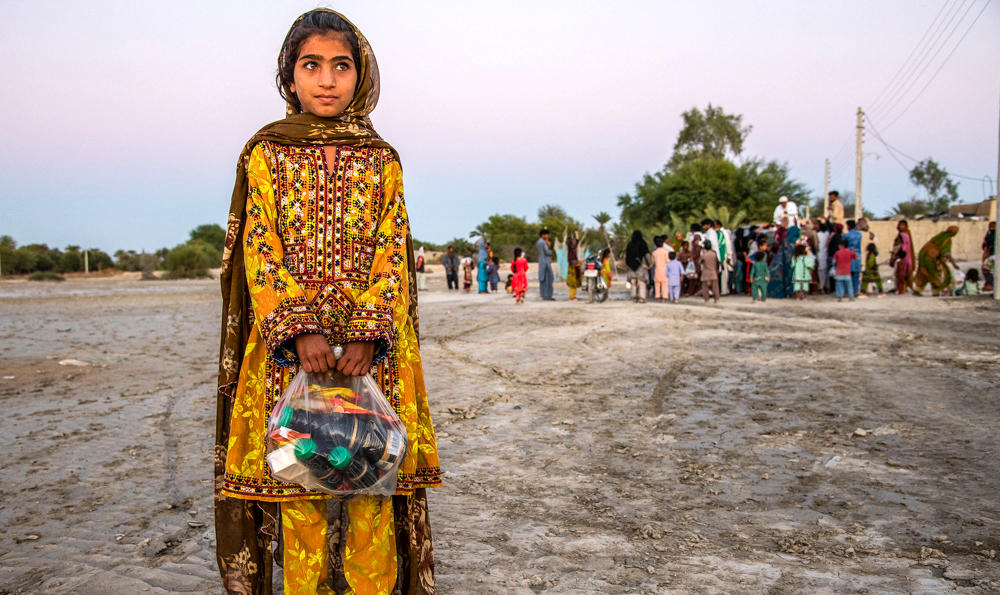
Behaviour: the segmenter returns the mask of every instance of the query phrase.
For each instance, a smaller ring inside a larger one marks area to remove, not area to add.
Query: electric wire
[[[912,170],[898,158],[898,154],[919,165],[921,161],[887,142],[875,126],[873,121],[866,114],[865,118],[869,125],[875,138],[881,143],[892,158],[908,173]],[[960,178],[979,182],[992,184],[992,178],[988,175],[977,177],[956,173],[945,170],[946,174],[950,177]],[[988,196],[984,189],[984,198]]]
[[[914,104],[922,95],[949,61],[956,51],[962,44],[989,5],[991,0],[987,0],[980,11],[970,24],[962,36],[938,67],[927,82],[913,98],[907,106],[890,122],[886,125],[885,129],[889,128],[905,115]]]
[[[869,109],[873,110],[878,109],[878,104],[883,98],[887,99],[886,93],[902,80],[900,76],[907,67],[925,41],[946,8],[951,2],[951,0],[946,0],[941,6],[938,12],[933,19],[918,42],[885,87],[873,101],[869,103]]]
[[[879,116],[887,116],[898,104],[906,99],[907,95],[918,82],[927,70],[937,59],[941,52],[950,42],[956,31],[975,4],[975,0],[971,0],[960,18],[955,22],[955,18],[965,6],[965,0],[956,5],[957,10],[950,16],[940,29],[931,44],[926,47],[921,57],[908,74],[909,79],[889,98],[882,107],[869,109],[873,113],[882,112]],[[951,30],[942,38],[945,32],[950,26]],[[939,46],[938,40],[942,40]]]

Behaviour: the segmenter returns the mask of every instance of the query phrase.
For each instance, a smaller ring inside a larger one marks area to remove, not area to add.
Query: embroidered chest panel
[[[336,147],[332,169],[328,167],[323,147],[298,147],[269,144],[267,148],[271,159],[277,214],[276,230],[281,237],[284,250],[283,265],[297,281],[327,283],[345,279],[366,284],[375,251],[377,225],[385,202],[383,192],[383,168],[393,158],[388,150],[375,148]]]

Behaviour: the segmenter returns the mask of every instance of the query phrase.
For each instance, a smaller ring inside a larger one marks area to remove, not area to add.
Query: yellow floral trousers
[[[348,512],[353,521],[344,550],[344,574],[351,587],[344,595],[375,595],[388,594],[396,583],[396,557],[392,501],[388,498],[361,497],[347,502]],[[282,538],[284,545],[283,559],[284,591],[287,595],[333,595],[333,591],[327,585],[329,570],[328,526],[325,500],[295,500],[281,503]]]

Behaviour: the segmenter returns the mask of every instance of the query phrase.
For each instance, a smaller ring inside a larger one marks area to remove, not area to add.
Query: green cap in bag
[[[278,418],[278,422],[280,426],[288,427],[288,425],[292,420],[294,415],[294,411],[292,407],[284,406],[281,411]]]
[[[294,453],[297,458],[304,460],[308,460],[315,455],[317,446],[314,440],[308,438],[304,438],[296,441],[294,448]]]
[[[342,446],[338,446],[333,449],[328,457],[328,461],[334,468],[343,469],[348,466],[351,460],[351,455],[348,449]]]

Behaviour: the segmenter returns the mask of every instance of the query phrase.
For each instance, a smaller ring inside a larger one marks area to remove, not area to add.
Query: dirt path
[[[421,298],[423,352],[447,485],[430,493],[440,593],[883,592],[1000,591],[1000,464],[997,459],[1000,413],[1000,308],[986,299],[891,298],[852,303],[771,301],[759,306],[735,297],[714,308],[692,300],[679,306],[614,301],[599,305],[530,302],[519,308],[500,296],[454,295],[436,289]],[[0,283],[0,401],[7,407],[0,428],[8,438],[0,472],[0,593],[220,592],[214,568],[210,463],[218,303],[216,282],[72,281],[54,286]],[[89,366],[59,365],[70,358]]]

